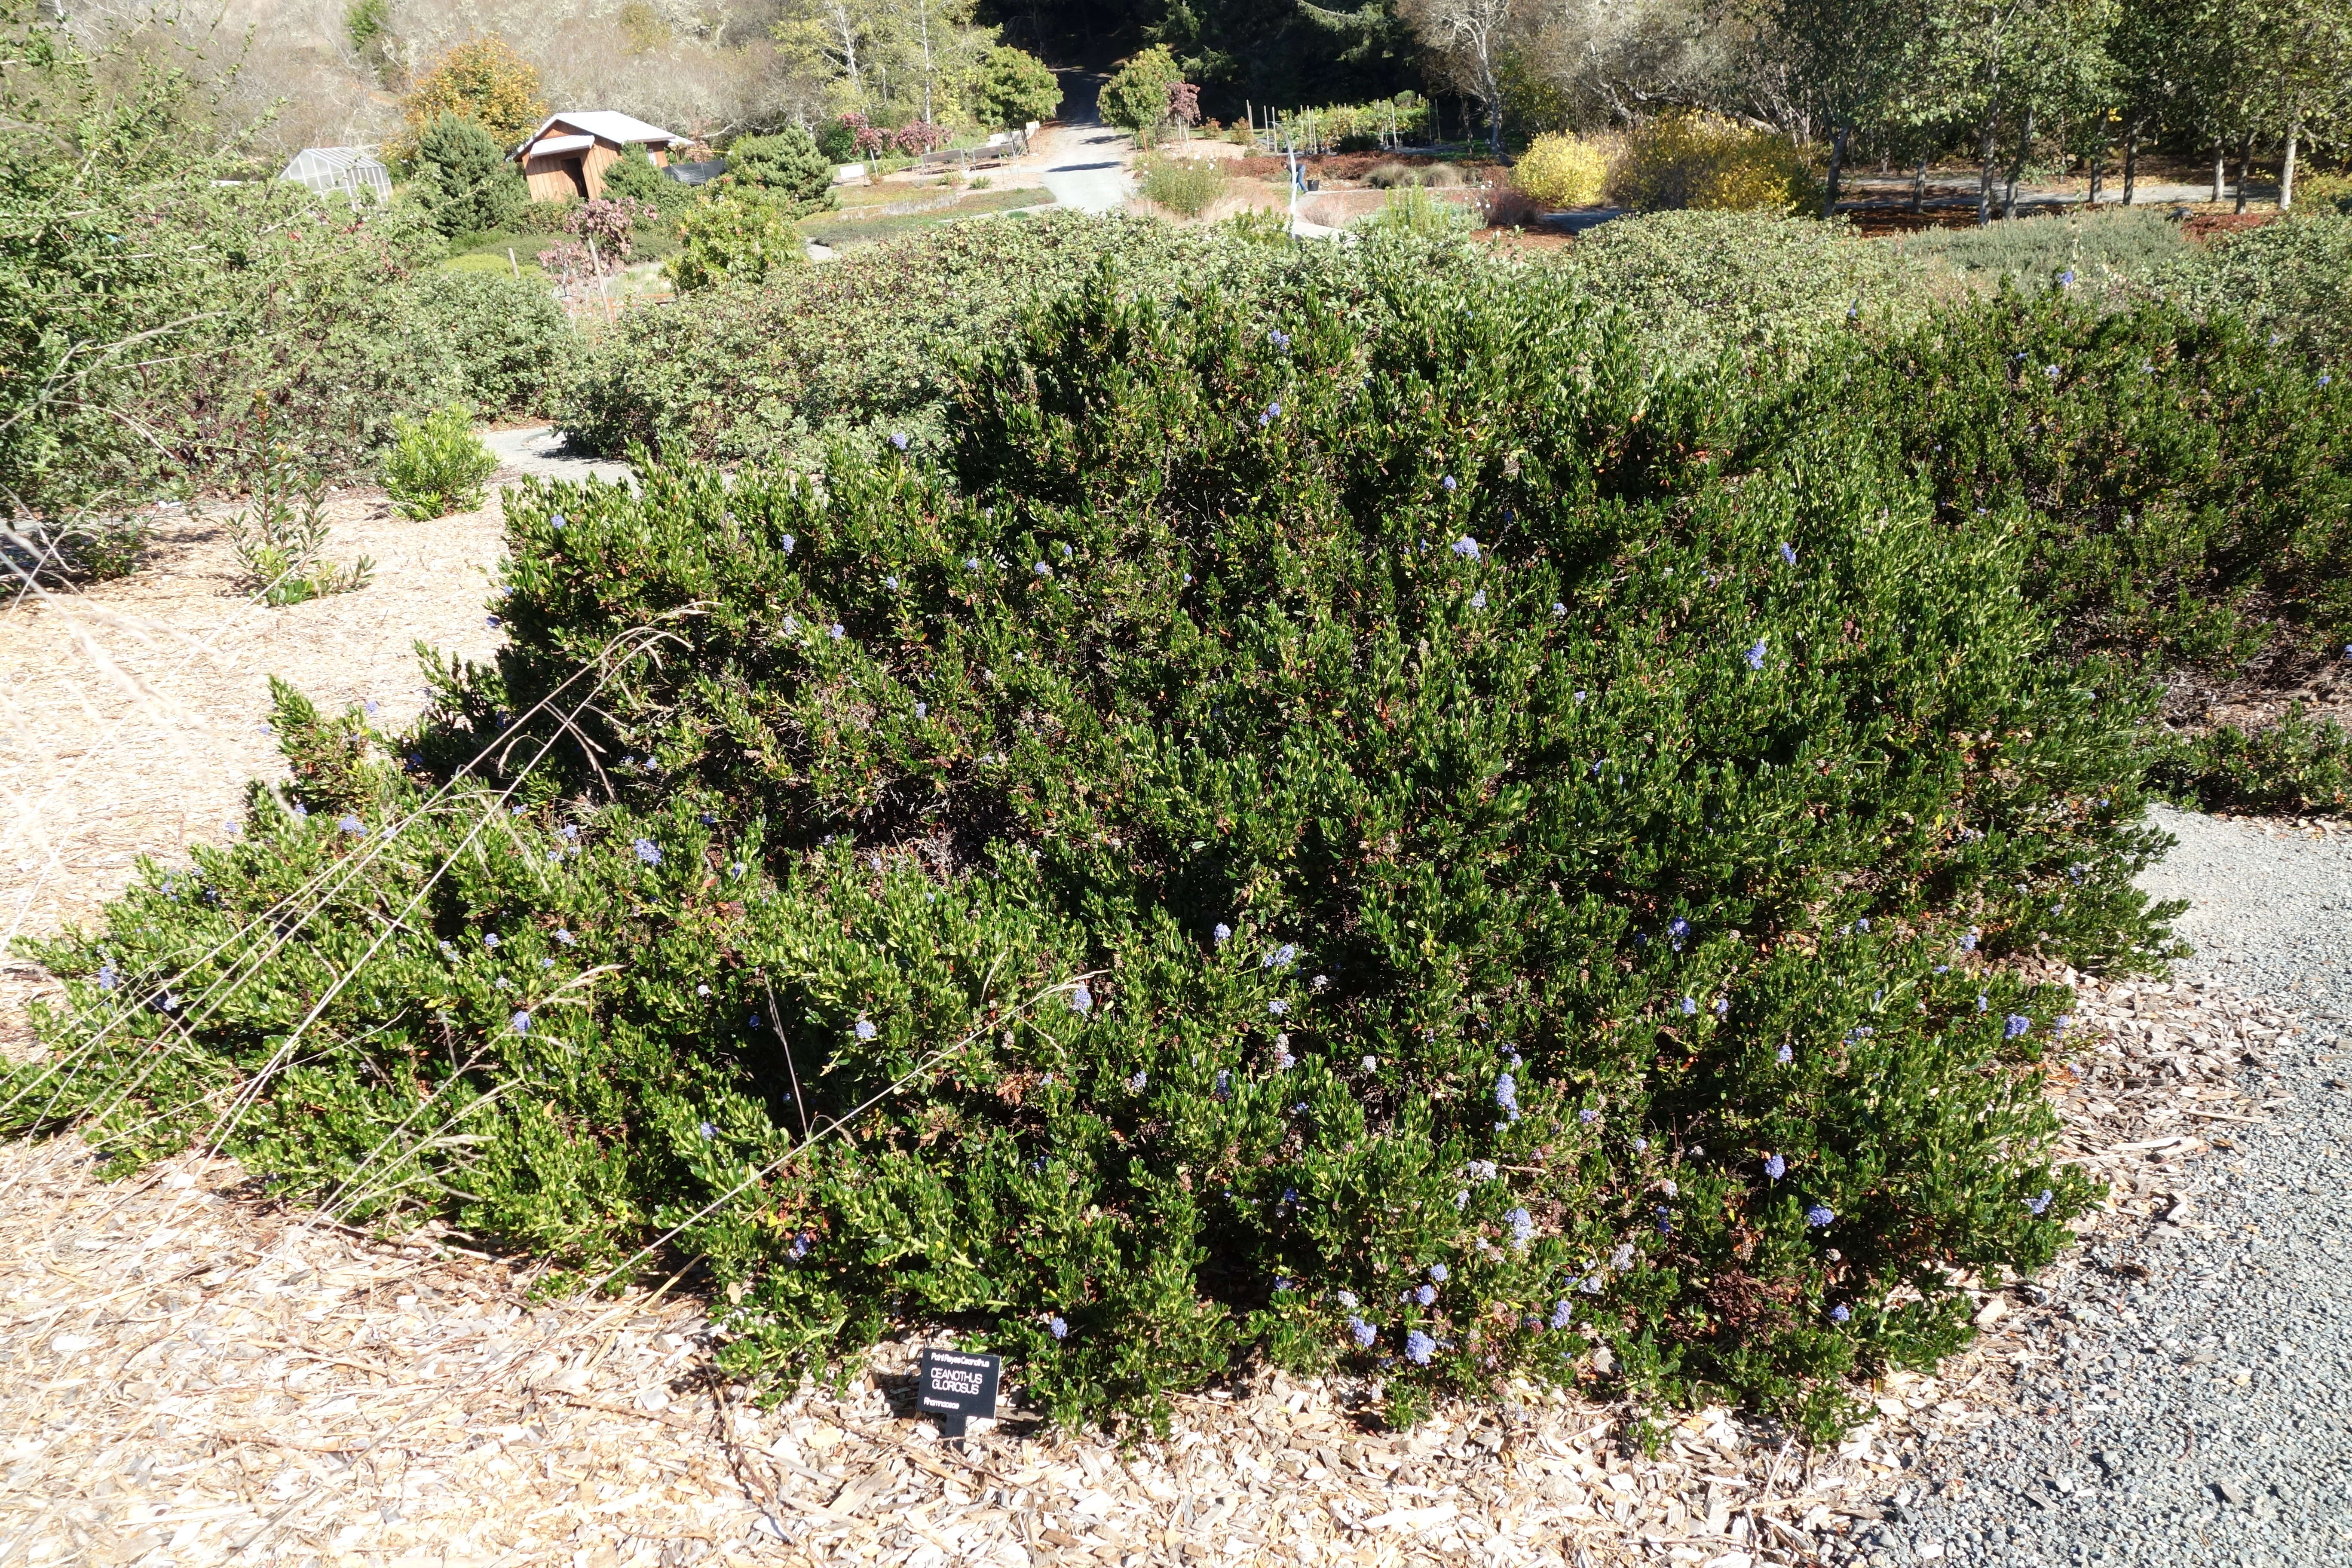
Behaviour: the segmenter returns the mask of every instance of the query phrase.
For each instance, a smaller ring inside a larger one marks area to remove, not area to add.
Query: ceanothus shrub
[[[436,710],[403,739],[279,695],[292,783],[254,792],[241,842],[145,875],[96,931],[43,948],[71,995],[5,1096],[19,1124],[74,1121],[129,1160],[222,1122],[244,1159],[346,1214],[419,1206],[600,1279],[656,1244],[706,1262],[741,1374],[837,1369],[898,1323],[947,1324],[1013,1358],[1024,1393],[1066,1422],[1162,1416],[1168,1395],[1263,1363],[1375,1377],[1400,1421],[1440,1394],[1612,1376],[1665,1398],[1726,1390],[1830,1432],[1849,1417],[1843,1374],[1946,1353],[1968,1332],[1956,1274],[2045,1262],[2092,1189],[2053,1161],[2039,1064],[2064,1000],[1992,966],[2003,952],[2144,963],[2163,939],[2130,878],[2150,853],[2130,740],[2141,701],[2055,658],[2007,530],[1954,531],[1860,433],[1830,425],[1744,472],[1720,466],[1745,396],[1736,377],[1657,380],[1622,333],[1542,276],[1438,283],[1369,268],[1381,310],[1269,320],[1213,296],[1162,310],[1098,281],[965,374],[951,468],[845,454],[821,476],[652,469],[643,487],[530,485],[509,495],[508,645],[494,669],[435,665]]]

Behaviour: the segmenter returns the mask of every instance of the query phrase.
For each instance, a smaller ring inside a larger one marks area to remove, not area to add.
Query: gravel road
[[[1914,1501],[1853,1542],[1864,1563],[1904,1563],[1938,1556],[1956,1563],[2231,1565],[2263,1568],[2352,1563],[2352,1202],[2343,1173],[2352,1150],[2352,838],[2166,812],[2159,818],[2180,846],[2143,880],[2152,893],[2192,900],[2177,929],[2200,952],[2181,967],[2308,1020],[2303,1035],[2282,1042],[2240,1085],[2258,1101],[2284,1100],[2266,1125],[2236,1127],[2235,1152],[2202,1163],[2182,1206],[2141,1234],[2108,1231],[2056,1289],[2060,1315],[2019,1388],[2022,1412],[1980,1430],[1962,1453],[1963,1497]]]

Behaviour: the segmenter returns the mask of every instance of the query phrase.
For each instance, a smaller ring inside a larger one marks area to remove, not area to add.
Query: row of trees
[[[2244,168],[2259,152],[2279,156],[2282,205],[2291,205],[2296,162],[2313,145],[2339,149],[2352,134],[2352,2],[2324,0],[1758,0],[1731,13],[1679,0],[1642,0],[1606,8],[1574,0],[1397,0],[1437,73],[1484,109],[1491,136],[1634,121],[1669,105],[1703,107],[1745,116],[1830,149],[1830,201],[1859,137],[1883,156],[1907,163],[1966,147],[1980,168],[1979,215],[2013,205],[2018,179],[2038,159],[2088,165],[2097,182],[2116,163],[2129,184],[2141,150],[2155,142],[2211,150],[2217,193],[2234,157],[2242,202]]]
[[[825,101],[835,115],[857,113],[878,124],[977,125],[992,129],[1050,117],[1060,99],[1058,83],[1041,60],[1000,42],[1000,27],[975,22],[975,0],[790,0],[772,32],[793,66],[825,81]]]

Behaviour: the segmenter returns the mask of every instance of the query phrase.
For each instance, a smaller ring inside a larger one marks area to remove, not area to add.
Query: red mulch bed
[[[2242,213],[2202,213],[2192,216],[2184,226],[2185,237],[2192,241],[2203,243],[2222,235],[2246,232],[2275,221],[2281,215],[2275,211]]]
[[[1863,237],[1880,237],[1944,227],[1971,227],[1977,223],[1974,207],[1930,207],[1915,213],[1907,208],[1874,208],[1842,209],[1842,216],[1847,218]]]

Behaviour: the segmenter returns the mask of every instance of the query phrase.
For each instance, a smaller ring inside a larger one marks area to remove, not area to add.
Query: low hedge
[[[1024,1394],[1066,1421],[1162,1418],[1169,1396],[1260,1362],[1371,1379],[1400,1422],[1442,1394],[1613,1377],[1655,1397],[1730,1390],[1825,1435],[1854,1417],[1843,1375],[1936,1360],[1969,1333],[1964,1275],[2047,1261],[2093,1190],[2053,1160],[2040,1064],[2065,1001],[1987,964],[2000,952],[2128,967],[2160,956],[2163,918],[2130,885],[2162,838],[2136,826],[2141,694],[2098,666],[2059,659],[2015,531],[1955,527],[1867,426],[1832,421],[1738,462],[1739,376],[1656,377],[1649,347],[1552,276],[1439,275],[1371,256],[1343,297],[1307,294],[1279,320],[1205,289],[1167,305],[1098,278],[963,374],[940,458],[841,448],[821,477],[657,467],[628,488],[531,484],[507,498],[510,567],[496,668],[435,664],[436,710],[404,738],[279,694],[291,783],[253,790],[242,840],[143,874],[99,930],[39,946],[68,999],[38,1017],[47,1053],[5,1081],[10,1126],[75,1124],[126,1161],[208,1131],[275,1181],[350,1216],[422,1207],[603,1279],[665,1242],[704,1262],[727,1311],[730,1369],[783,1379],[850,1363],[894,1321],[943,1324],[1015,1360]]]

